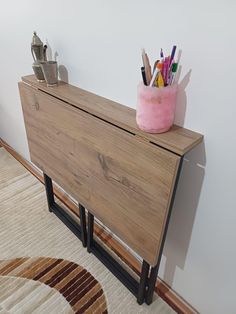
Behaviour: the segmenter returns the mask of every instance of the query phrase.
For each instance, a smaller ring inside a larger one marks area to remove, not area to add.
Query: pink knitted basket
[[[159,88],[146,86],[141,82],[138,87],[137,107],[136,116],[136,121],[140,129],[146,132],[151,133],[162,133],[168,131],[173,124],[175,112],[177,91],[177,85],[175,84],[170,86]]]

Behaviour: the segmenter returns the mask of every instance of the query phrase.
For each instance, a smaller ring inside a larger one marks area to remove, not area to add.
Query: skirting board
[[[106,246],[110,249],[128,266],[132,269],[135,273],[140,274],[141,270],[141,265],[139,261],[129,252],[115,239],[105,230],[99,225],[95,223],[94,230],[95,228],[95,233]],[[168,286],[165,282],[158,278],[155,290],[157,294],[179,314],[194,314],[198,312],[185,301]],[[26,160],[9,145],[5,141],[0,138],[0,147],[3,147],[19,162],[30,172],[42,183],[44,184],[43,175],[33,164]],[[75,203],[71,199],[68,195],[59,188],[54,186],[54,193],[57,198],[72,211],[75,215],[79,217],[79,209]]]

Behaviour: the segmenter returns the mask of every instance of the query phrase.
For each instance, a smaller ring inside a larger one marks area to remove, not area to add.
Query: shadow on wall
[[[67,83],[69,83],[68,72],[67,68],[62,64],[58,65],[58,69],[59,79],[64,82]],[[46,39],[47,51],[47,60],[53,60],[57,61],[59,55],[57,51],[55,51],[54,55],[54,59],[52,49],[48,41],[48,39]]]
[[[68,71],[64,65],[59,65],[58,68],[59,76],[60,80],[64,82],[69,83],[68,75]]]
[[[175,118],[175,124],[176,124],[183,127],[185,118],[186,111],[187,101],[186,91],[185,90],[190,80],[192,70],[190,69],[184,77],[179,83],[179,80],[181,74],[182,68],[180,65],[177,73],[176,76],[176,82],[178,82],[178,90],[176,107]]]
[[[46,51],[47,60],[52,60],[52,49],[48,41],[48,39],[46,39],[47,50]]]
[[[192,232],[195,217],[205,173],[206,158],[204,141],[184,157],[184,159],[182,171],[180,177],[170,222],[168,230],[166,242],[163,253],[166,257],[166,260],[163,280],[171,286],[173,282],[176,267],[183,269],[184,267]]]

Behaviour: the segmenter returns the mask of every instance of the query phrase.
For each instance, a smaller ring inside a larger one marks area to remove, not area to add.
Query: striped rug
[[[64,302],[62,297],[60,302],[56,302],[50,312],[60,313],[75,313],[79,314],[86,313],[107,313],[107,309],[105,297],[101,286],[95,278],[85,269],[75,263],[61,259],[38,257],[40,258],[17,258],[12,260],[0,261],[0,303],[5,310],[13,313],[17,313],[19,308],[21,313],[39,313],[48,311],[48,307],[54,298],[58,299],[56,295],[61,294],[68,303]]]
[[[144,313],[167,314],[175,313],[164,301],[156,296],[154,301],[149,307],[145,304],[139,307],[134,296],[126,289],[96,257],[88,253],[81,243],[67,227],[53,214],[48,211],[44,186],[10,155],[2,148],[0,148],[0,314],[10,313],[14,314],[41,313],[45,314],[62,313],[97,313],[132,314]]]

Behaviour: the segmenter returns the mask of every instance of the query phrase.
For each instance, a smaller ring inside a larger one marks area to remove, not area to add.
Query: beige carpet
[[[151,306],[144,305],[140,306],[136,303],[136,299],[92,254],[88,254],[79,241],[55,215],[48,212],[44,186],[21,165],[2,148],[0,148],[0,283],[0,313],[48,313],[107,313],[149,313],[168,314],[175,313],[163,300],[156,296]]]
[[[62,312],[79,314],[86,313],[107,314],[107,305],[103,290],[99,282],[85,269],[75,263],[62,259],[43,257],[29,258],[26,257],[9,260],[0,261],[0,283],[4,290],[0,296],[0,301],[5,310],[17,313],[21,312],[34,313],[49,312],[49,306],[53,306],[53,312],[58,313]],[[56,303],[53,305],[54,298]]]

